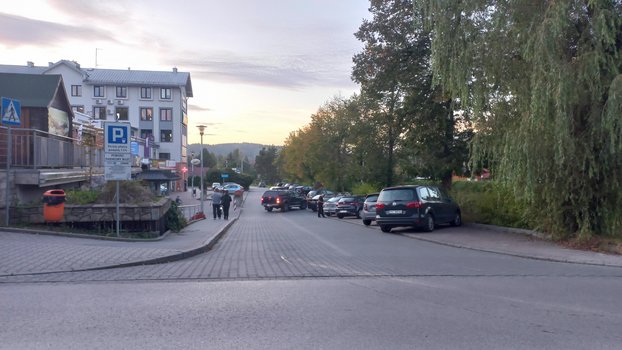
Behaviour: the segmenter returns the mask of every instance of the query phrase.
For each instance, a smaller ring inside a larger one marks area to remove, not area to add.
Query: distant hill
[[[227,144],[203,145],[209,152],[213,153],[217,156],[221,155],[226,156],[233,151],[238,148],[244,156],[248,157],[249,161],[254,162],[255,158],[259,153],[263,147],[269,147],[272,145],[265,145],[253,143],[225,143]],[[196,154],[200,154],[201,146],[200,144],[189,144],[188,147],[188,153],[193,152]],[[282,146],[275,146],[280,149]]]

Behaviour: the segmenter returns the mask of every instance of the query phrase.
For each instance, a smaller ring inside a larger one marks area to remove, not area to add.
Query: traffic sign
[[[105,178],[107,181],[114,180],[131,180],[131,148],[130,123],[105,122],[104,125],[104,143],[105,157],[104,161],[105,167]]]
[[[21,125],[21,104],[19,100],[2,97],[1,100],[1,105],[0,112],[2,124],[15,125]]]

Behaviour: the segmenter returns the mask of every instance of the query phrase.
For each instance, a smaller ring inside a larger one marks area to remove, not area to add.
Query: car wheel
[[[427,214],[425,218],[425,223],[424,230],[427,232],[431,232],[434,230],[435,226],[434,222],[434,218],[431,214]]]
[[[289,210],[289,206],[288,205],[284,205],[281,209],[281,211],[286,212]]]
[[[339,214],[336,216],[340,219],[343,219],[345,217],[343,215]]]
[[[265,211],[271,212],[273,209],[274,208],[268,207],[264,208],[267,210]]]
[[[371,224],[371,220],[363,220],[364,225],[369,226]]]
[[[450,226],[461,226],[462,222],[461,217],[461,213],[458,211],[457,211],[454,218],[450,224],[452,225]]]
[[[386,225],[380,225],[380,227],[381,231],[387,233],[391,232],[391,227]]]

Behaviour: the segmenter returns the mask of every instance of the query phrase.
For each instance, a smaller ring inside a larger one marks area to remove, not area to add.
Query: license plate
[[[343,213],[348,213],[348,211],[346,210],[341,210],[338,212]]]
[[[388,210],[387,213],[388,214],[390,215],[403,214],[403,211],[401,210]]]

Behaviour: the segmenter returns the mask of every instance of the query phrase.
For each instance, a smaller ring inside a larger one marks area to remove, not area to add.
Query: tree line
[[[564,236],[618,235],[622,224],[622,156],[622,2],[618,0],[577,1],[481,0],[451,1],[421,0],[371,0],[370,5],[371,20],[364,20],[355,35],[363,44],[363,49],[353,57],[352,79],[360,85],[360,92],[350,97],[336,96],[319,108],[308,125],[291,132],[273,163],[283,178],[302,183],[317,182],[336,190],[350,190],[363,182],[380,187],[409,182],[419,177],[429,178],[451,187],[452,174],[472,176],[484,167],[490,169],[495,182],[510,190],[536,228]]]

